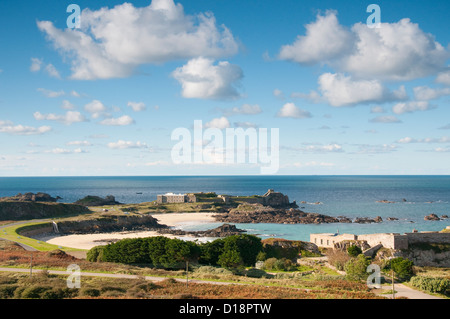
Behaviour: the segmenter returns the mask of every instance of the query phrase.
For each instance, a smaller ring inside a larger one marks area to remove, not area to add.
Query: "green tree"
[[[219,257],[218,261],[219,265],[225,268],[238,268],[238,267],[243,265],[243,260],[242,262],[241,254],[235,249],[230,249],[232,250],[227,250],[222,253]]]
[[[352,257],[356,257],[362,253],[362,252],[361,248],[355,245],[354,245],[347,247],[347,253]]]
[[[218,265],[219,257],[223,252],[224,248],[224,244],[225,244],[223,239],[216,239],[215,241],[202,243],[200,246],[201,252],[201,254],[199,258],[199,263],[209,265]]]
[[[103,252],[105,248],[105,246],[96,246],[94,247],[93,247],[87,252],[86,259],[87,260],[91,262],[97,262],[102,261],[104,260],[103,256]]]
[[[369,273],[367,273],[367,268],[370,264],[370,260],[362,254],[361,254],[356,257],[357,258],[352,258],[344,265],[344,269],[346,273],[347,279],[357,281],[362,280],[366,280],[369,275]]]
[[[154,236],[156,237],[152,237],[146,238],[147,246],[148,251],[147,251],[152,264],[156,267],[160,267],[165,264],[168,264],[168,257],[166,253],[166,245],[167,243],[170,239],[166,237],[162,236]]]
[[[147,247],[145,239],[139,238],[134,238],[132,239],[124,239],[112,244],[106,246],[103,251],[103,260],[111,262],[116,262],[128,264],[142,264],[150,262],[147,252]]]
[[[405,258],[399,257],[395,258],[390,261],[391,268],[397,275],[401,280],[406,280],[410,278],[414,275],[413,268],[413,262]]]
[[[226,237],[224,240],[224,252],[235,250],[239,254],[241,259],[244,266],[251,266],[255,264],[257,259],[258,254],[263,250],[263,246],[261,242],[261,239],[255,236],[251,235],[243,234]]]
[[[190,241],[186,241],[178,239],[172,239],[167,241],[165,247],[167,259],[166,260],[167,264],[164,264],[165,267],[172,268],[176,268],[181,267],[183,263],[197,261],[200,254],[200,249],[196,243]]]

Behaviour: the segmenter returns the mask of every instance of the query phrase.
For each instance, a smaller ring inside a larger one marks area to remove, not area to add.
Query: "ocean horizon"
[[[445,175],[281,175],[263,176],[259,175],[209,176],[195,176],[82,176],[52,177],[0,177],[0,198],[28,192],[44,192],[54,197],[58,196],[62,198],[59,202],[71,203],[88,195],[102,196],[112,195],[121,203],[140,203],[156,200],[157,195],[167,193],[214,192],[218,194],[241,195],[263,195],[269,188],[288,196],[291,202],[295,200],[301,210],[333,216],[345,216],[353,219],[357,217],[382,217],[383,222],[374,224],[340,223],[313,225],[255,224],[235,224],[239,228],[263,238],[275,237],[288,239],[309,241],[309,233],[347,233],[358,234],[381,233],[401,233],[414,231],[439,231],[450,225],[449,218],[438,221],[425,221],[424,217],[432,213],[439,216],[450,215],[450,176]],[[190,223],[180,226],[186,230],[204,230],[219,226],[222,223],[194,224]],[[398,218],[394,221],[387,221],[388,216]],[[383,199],[391,203],[380,203]]]

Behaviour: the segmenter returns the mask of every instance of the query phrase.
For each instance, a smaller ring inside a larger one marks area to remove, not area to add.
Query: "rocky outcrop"
[[[156,230],[169,227],[167,225],[163,225],[158,223],[157,219],[156,219],[150,215],[139,216],[104,216],[94,219],[71,221],[66,221],[58,222],[58,229],[61,234],[79,234],[100,233],[104,233],[120,231],[135,231],[139,230],[141,231]]]
[[[299,254],[302,250],[310,252],[314,254],[320,255],[320,252],[318,248],[314,243],[301,241],[281,239],[282,238],[270,238],[262,240],[263,246],[268,258],[274,257],[277,258],[286,258],[294,260],[299,257]]]
[[[240,204],[237,208],[233,209],[226,213],[217,214],[213,216],[217,221],[229,223],[266,223],[289,224],[311,224],[334,223],[340,222],[337,218],[316,213],[307,213],[297,209],[292,208],[286,209],[277,208],[265,206],[258,204]]]
[[[376,216],[378,217],[371,219],[373,218],[365,217],[357,217],[354,221],[354,223],[366,224],[369,223],[379,223],[383,221],[381,217],[380,216]]]
[[[429,221],[438,221],[441,219],[435,214],[431,214],[426,216],[425,215],[424,220]]]
[[[75,202],[74,204],[82,205],[87,206],[97,206],[116,205],[120,205],[121,203],[116,201],[114,196],[110,195],[109,195],[104,198],[102,198],[98,196],[93,196],[89,195]]]
[[[406,258],[413,261],[414,265],[424,267],[450,267],[450,250],[446,249],[439,250],[435,249],[421,249],[416,247],[406,250],[396,251],[395,254],[396,257],[401,257]]]
[[[214,229],[203,231],[186,231],[178,229],[171,229],[167,228],[159,229],[158,232],[162,234],[170,234],[180,236],[185,236],[187,235],[197,237],[211,237],[215,238],[220,237],[225,237],[234,235],[238,235],[247,231],[239,229],[234,225],[228,224],[224,224]]]
[[[53,197],[48,194],[39,192],[35,194],[33,193],[29,192],[24,194],[19,193],[15,196],[7,197],[0,198],[0,201],[8,201],[29,202],[55,202],[59,199],[61,199],[62,198],[58,196],[55,198]]]
[[[19,220],[43,218],[62,217],[72,215],[77,215],[91,212],[90,210],[84,206],[72,204],[58,203],[32,202],[22,201],[2,201],[0,204],[0,220]]]
[[[394,201],[384,200],[379,200],[375,202],[380,203],[389,203],[387,204],[392,203],[396,203]]]

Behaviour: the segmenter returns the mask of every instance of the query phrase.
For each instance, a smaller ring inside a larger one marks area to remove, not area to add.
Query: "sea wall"
[[[450,233],[427,232],[421,232],[419,233],[410,233],[404,234],[407,236],[408,242],[409,244],[424,243],[431,243],[450,244]]]
[[[381,244],[384,248],[399,249],[408,249],[408,239],[405,235],[386,233],[377,233],[379,234],[374,234],[358,235],[358,240],[364,240],[372,247]]]

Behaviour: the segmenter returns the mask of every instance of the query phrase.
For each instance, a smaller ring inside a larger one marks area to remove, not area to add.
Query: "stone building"
[[[361,235],[345,234],[332,234],[328,233],[316,234],[310,234],[310,241],[320,247],[330,248],[334,248],[337,243],[344,241],[365,241],[369,246],[374,247],[381,244],[383,247],[398,250],[407,250],[410,244],[425,243],[441,243],[450,244],[450,233],[430,232],[413,232],[404,234],[394,233],[388,233],[366,234]]]
[[[187,202],[188,197],[187,196],[186,194],[180,194],[166,193],[168,194],[161,195],[157,195],[157,202],[158,204],[169,203],[182,203]]]

